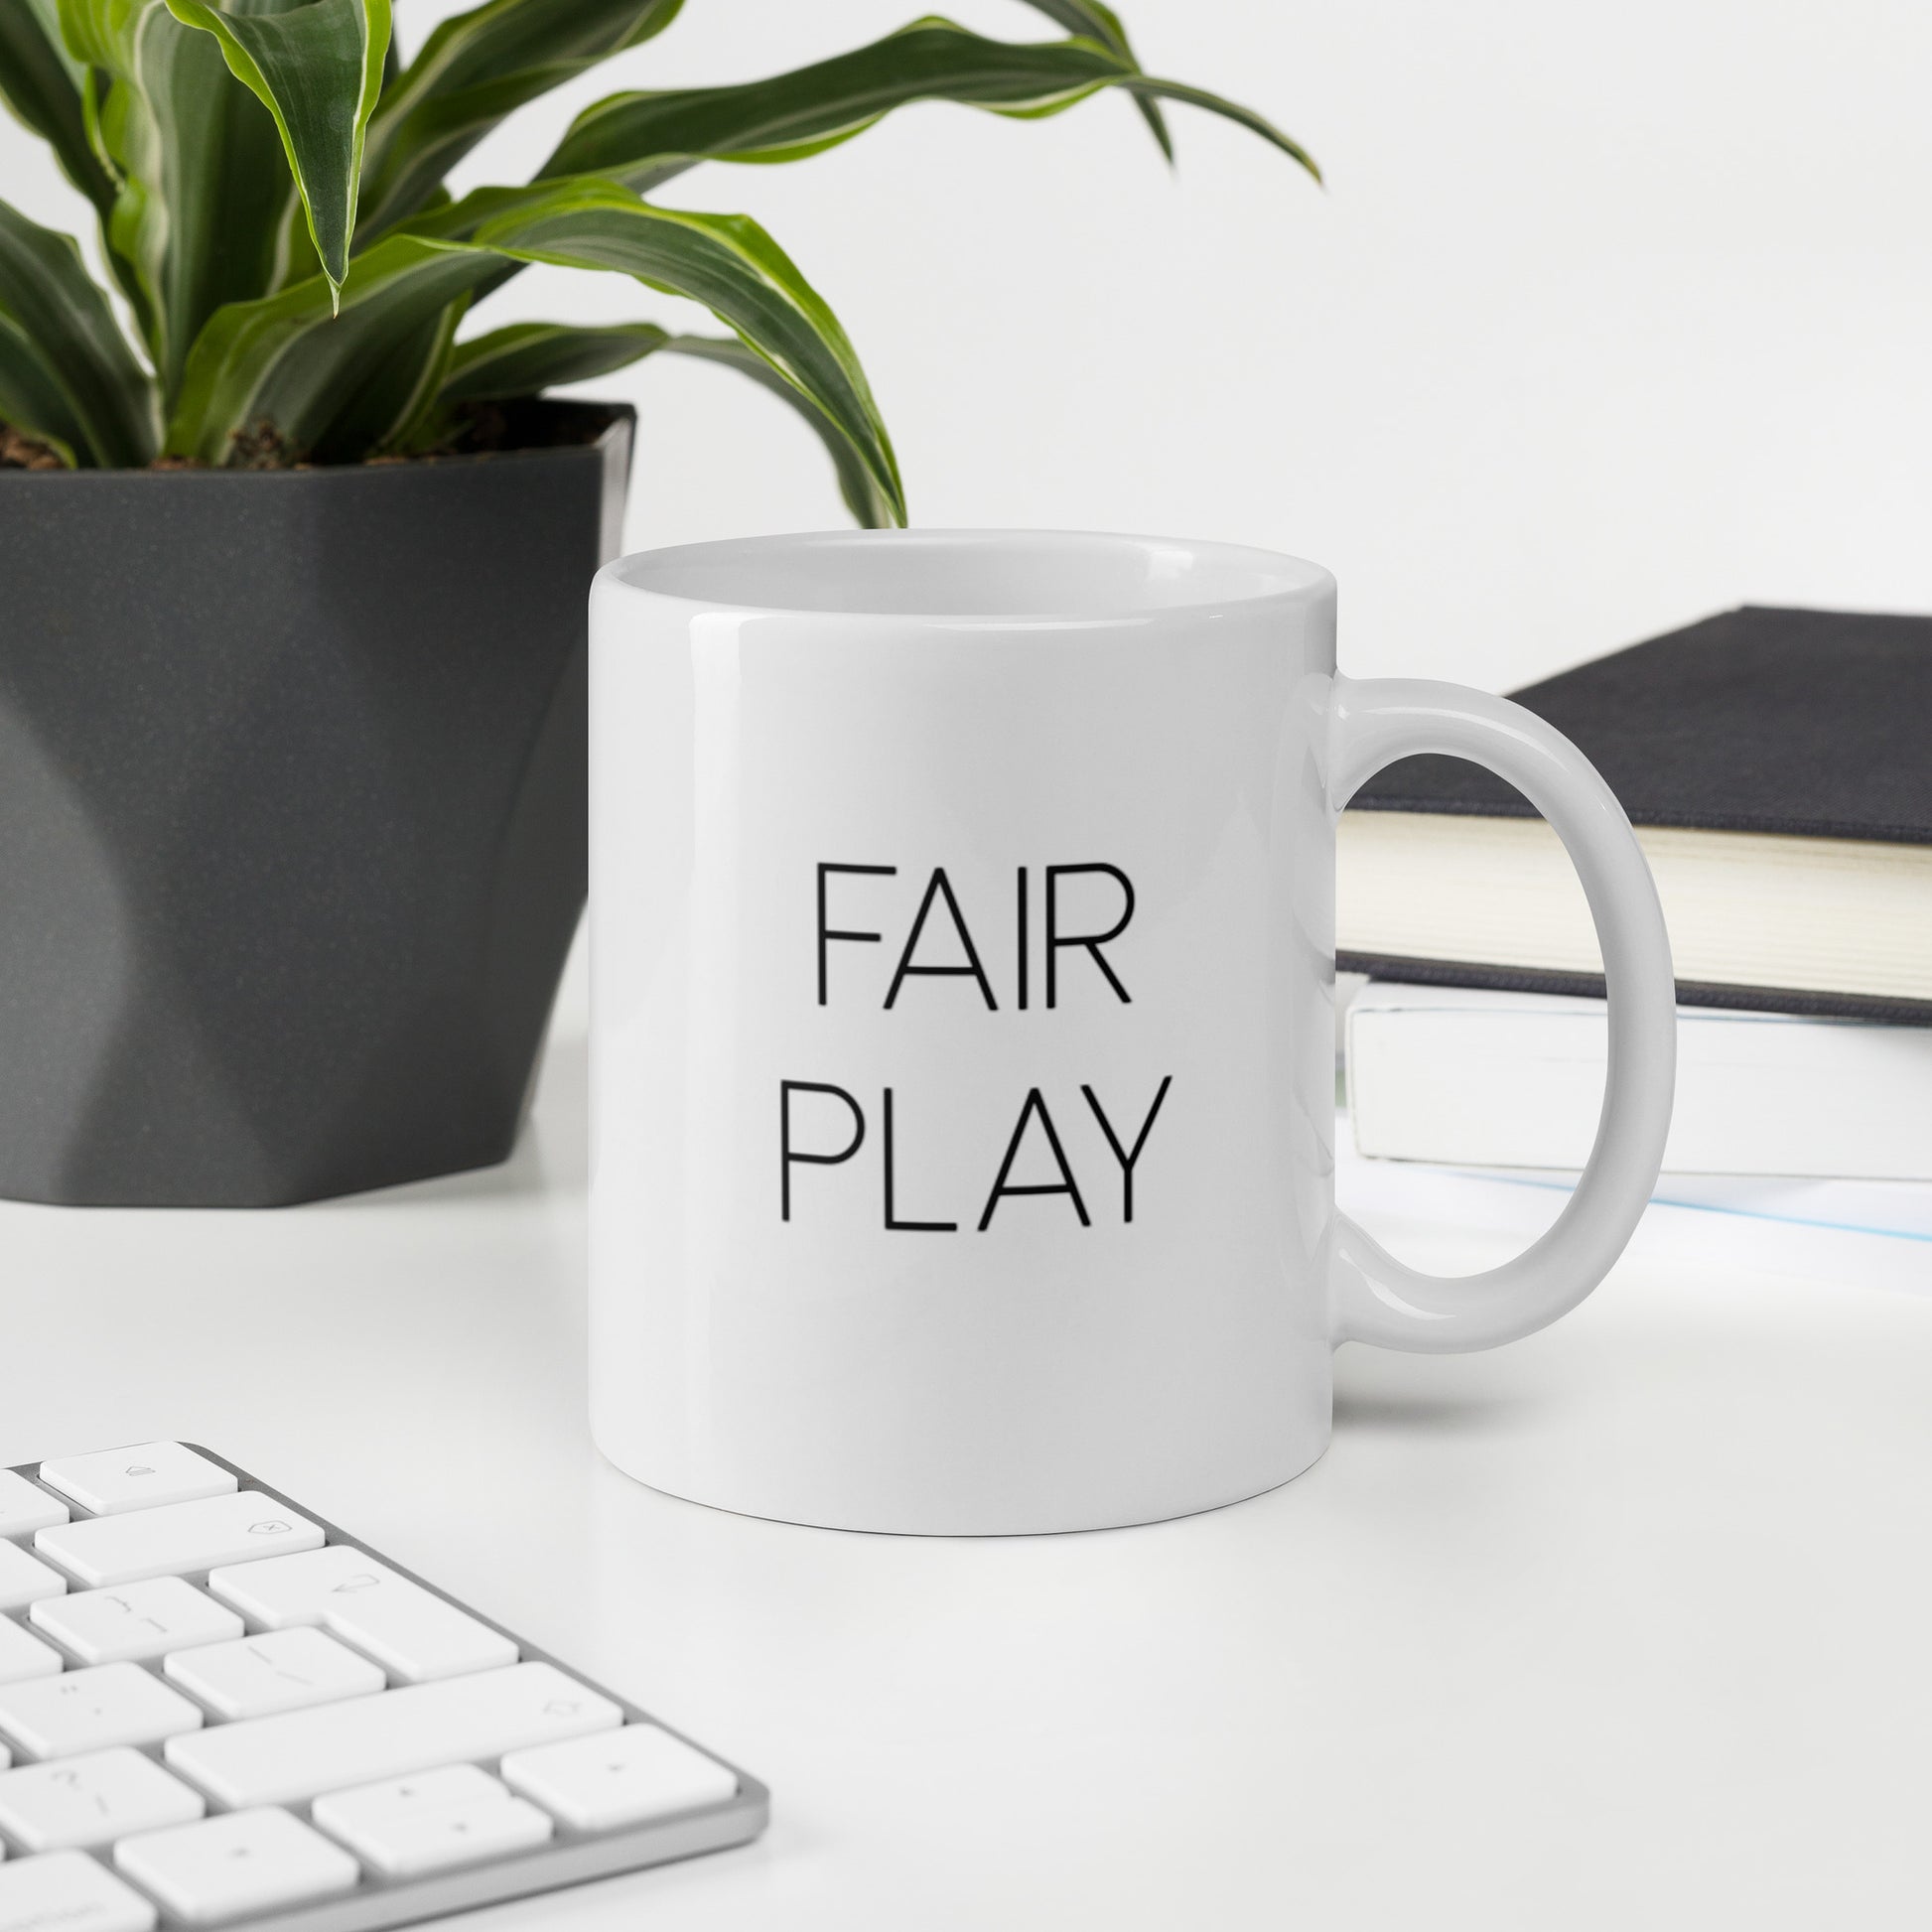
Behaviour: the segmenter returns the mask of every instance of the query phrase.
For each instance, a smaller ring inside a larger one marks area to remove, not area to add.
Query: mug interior
[[[748,538],[679,546],[632,554],[610,567],[609,575],[639,592],[705,606],[776,612],[1030,621],[1115,620],[1212,610],[1270,600],[1300,601],[1331,587],[1330,575],[1318,565],[1270,551],[1227,544],[1118,535],[1025,531],[917,531],[833,532]]]

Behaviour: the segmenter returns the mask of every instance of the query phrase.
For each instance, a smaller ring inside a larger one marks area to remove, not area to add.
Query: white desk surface
[[[0,1464],[163,1436],[203,1441],[759,1773],[774,1789],[773,1826],[756,1847],[477,1914],[478,1932],[782,1928],[784,1932],[1032,1932],[1032,1928],[1612,1929],[1923,1925],[1932,1889],[1924,1851],[1932,1767],[1932,1298],[1855,1280],[1857,1256],[1795,1242],[1790,1268],[1726,1262],[1722,1229],[1693,1253],[1651,1227],[1594,1299],[1552,1330],[1497,1353],[1442,1360],[1343,1350],[1333,1449],[1311,1472],[1258,1501],[1154,1528],[1058,1538],[951,1542],[845,1535],[743,1519],[660,1497],[600,1464],[583,1426],[584,1047],[573,986],[528,1143],[505,1170],[297,1211],[224,1214],[0,1209]],[[1390,1236],[1437,1265],[1470,1242],[1415,1224]]]

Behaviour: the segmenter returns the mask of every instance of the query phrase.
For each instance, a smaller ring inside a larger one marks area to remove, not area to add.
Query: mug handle
[[[1579,1184],[1556,1224],[1522,1255],[1487,1272],[1457,1279],[1427,1275],[1397,1260],[1347,1217],[1338,1216],[1330,1279],[1332,1337],[1411,1351],[1449,1352],[1491,1347],[1533,1332],[1578,1305],[1607,1273],[1632,1234],[1658,1176],[1672,1109],[1675,1063],[1675,1002],[1672,960],[1658,894],[1629,822],[1608,786],[1572,743],[1524,707],[1453,684],[1412,679],[1355,680],[1335,675],[1329,710],[1329,800],[1336,816],[1367,777],[1398,759],[1419,754],[1448,754],[1477,761],[1516,785],[1559,834],[1584,885],[1602,954],[1607,997],[1609,1045],[1606,1087],[1594,1145]]]

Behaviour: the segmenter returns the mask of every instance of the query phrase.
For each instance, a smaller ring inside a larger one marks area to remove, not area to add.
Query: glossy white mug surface
[[[593,589],[591,1396],[595,1440],[618,1466],[670,1493],[760,1516],[874,1531],[1006,1534],[1131,1524],[1208,1508],[1282,1484],[1319,1456],[1330,1435],[1331,1350],[1345,1338],[1428,1351],[1485,1347],[1533,1330],[1581,1301],[1621,1251],[1656,1178],[1671,1105],[1674,1015],[1670,955],[1655,893],[1621,809],[1575,748],[1519,706],[1446,683],[1348,680],[1335,671],[1335,582],[1318,565],[1229,545],[1056,533],[858,532],[706,543],[621,559]],[[1332,1187],[1334,826],[1351,791],[1384,763],[1423,751],[1467,756],[1503,773],[1554,822],[1580,870],[1604,947],[1612,1048],[1604,1111],[1592,1164],[1557,1226],[1522,1257],[1484,1276],[1443,1282],[1402,1265],[1335,1212]]]

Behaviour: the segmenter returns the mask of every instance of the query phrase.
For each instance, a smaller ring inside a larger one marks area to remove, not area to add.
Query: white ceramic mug
[[[1334,580],[1314,564],[1229,545],[1050,533],[848,533],[711,543],[631,556],[603,570],[593,592],[593,960],[592,1420],[597,1443],[617,1465],[664,1491],[756,1515],[877,1531],[1007,1534],[1130,1524],[1214,1507],[1284,1483],[1320,1455],[1330,1435],[1332,1349],[1345,1338],[1426,1351],[1486,1347],[1530,1332],[1581,1301],[1621,1252],[1656,1178],[1670,1113],[1674,1057],[1672,964],[1655,892],[1622,810],[1577,750],[1521,707],[1452,685],[1337,674]],[[1605,957],[1612,1050],[1594,1157],[1558,1224],[1520,1258],[1483,1276],[1442,1281],[1404,1266],[1333,1208],[1333,912],[1336,816],[1358,784],[1393,759],[1433,751],[1475,759],[1510,779],[1556,826],[1583,878]]]

